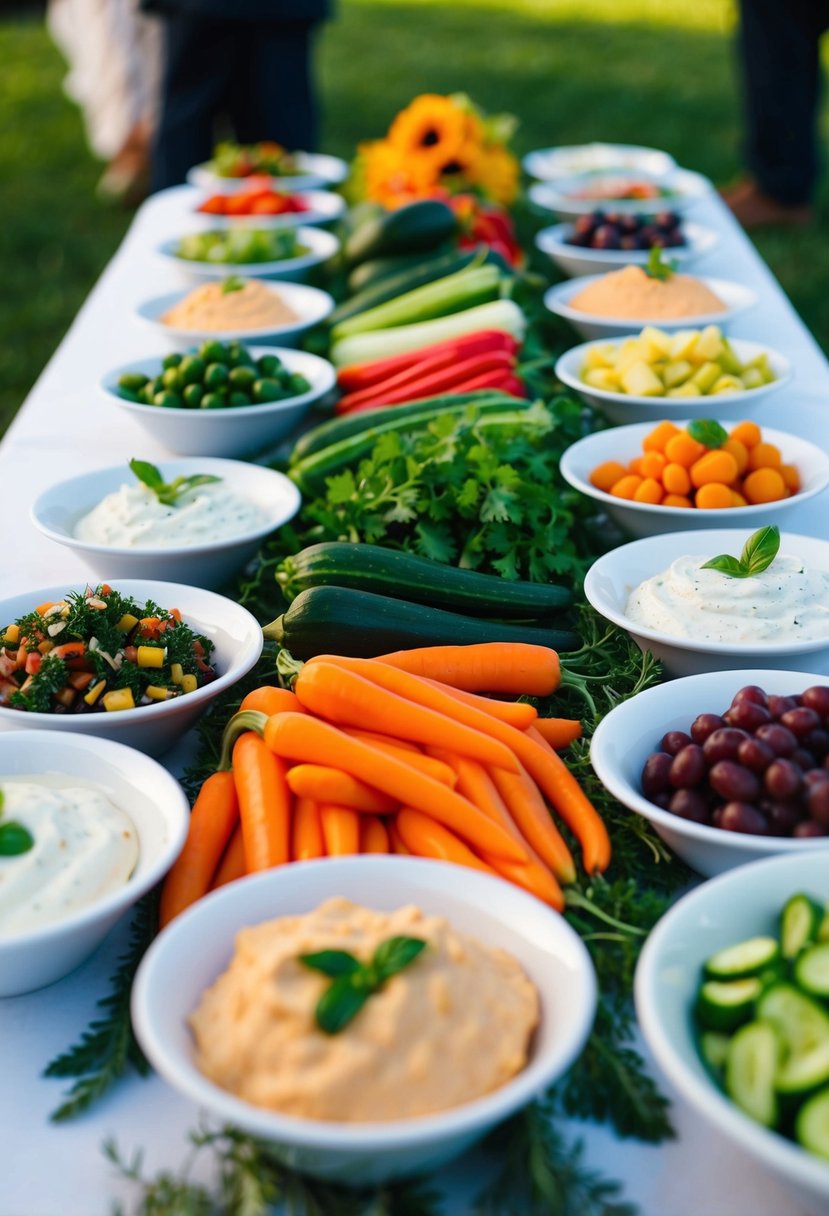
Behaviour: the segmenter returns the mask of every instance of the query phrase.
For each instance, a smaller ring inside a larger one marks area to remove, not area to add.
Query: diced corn
[[[18,624],[10,624],[7,628],[3,636],[3,642],[7,644],[19,643],[20,632]]]
[[[84,696],[85,703],[91,706],[95,704],[106,686],[106,681],[103,679],[92,685]]]
[[[125,613],[117,623],[116,627],[119,632],[126,633],[130,632],[138,623],[138,618],[130,613]]]
[[[104,694],[102,698],[102,702],[106,711],[111,712],[119,711],[134,708],[135,704],[132,692],[128,687],[123,689],[112,690]]]
[[[181,685],[184,677],[183,669],[181,664],[175,662],[171,664],[171,682],[177,685]]]
[[[152,685],[148,685],[145,690],[146,695],[152,700],[161,701],[167,700],[171,695],[170,690],[165,687]]]
[[[188,693],[196,691],[198,684],[196,676],[192,674],[183,675],[181,686],[184,693]]]
[[[137,663],[139,667],[152,668],[163,668],[166,658],[166,647],[137,646]]]

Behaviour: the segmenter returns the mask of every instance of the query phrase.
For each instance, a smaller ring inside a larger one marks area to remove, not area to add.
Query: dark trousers
[[[783,204],[794,205],[810,202],[818,173],[817,116],[820,88],[819,37],[829,24],[829,5],[823,0],[741,0],[741,20],[738,46],[742,81],[747,166],[762,190]]]
[[[314,150],[316,122],[310,67],[311,34],[315,23],[304,21],[249,21],[199,17],[181,12],[164,15],[164,55],[161,114],[153,148],[152,191],[183,183],[190,167],[210,158],[217,135],[217,124],[224,121],[241,144],[273,139],[290,150]]]

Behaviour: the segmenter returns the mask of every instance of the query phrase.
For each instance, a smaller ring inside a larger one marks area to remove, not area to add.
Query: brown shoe
[[[721,192],[721,196],[740,224],[746,229],[775,226],[802,227],[810,224],[814,218],[814,210],[809,204],[791,205],[782,203],[762,191],[754,181],[745,181],[730,189]]]

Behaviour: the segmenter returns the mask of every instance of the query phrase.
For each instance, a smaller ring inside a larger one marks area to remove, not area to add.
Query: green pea
[[[272,355],[263,355],[257,361],[257,365],[259,370],[264,378],[270,378],[280,371],[282,365],[278,356]]]
[[[162,359],[162,368],[166,370],[178,367],[182,361],[182,355],[178,353],[174,353],[166,356]]]
[[[237,390],[230,392],[228,400],[228,405],[234,407],[239,407],[248,406],[252,404],[251,398],[247,393]]]
[[[226,400],[221,394],[214,392],[207,392],[201,400],[200,408],[205,409],[216,409],[225,408],[226,404]]]
[[[119,377],[118,384],[119,388],[128,390],[134,393],[136,393],[149,383],[149,377],[141,373],[126,373]]]
[[[192,408],[199,407],[204,395],[204,389],[201,384],[191,383],[184,388],[183,395],[183,399],[186,406]]]
[[[229,379],[229,373],[226,364],[214,362],[209,364],[206,368],[204,375],[204,385],[209,389],[215,390],[227,384]]]
[[[272,401],[279,399],[283,394],[279,384],[276,380],[266,377],[256,381],[253,386],[252,393],[254,401],[261,403]]]
[[[188,355],[183,361],[179,370],[182,380],[185,385],[193,385],[201,382],[204,376],[206,366],[204,360],[197,355]]]
[[[208,364],[214,363],[229,364],[230,356],[228,350],[220,341],[212,340],[204,343],[199,352],[202,359]]]
[[[183,408],[184,404],[182,396],[177,392],[167,390],[157,393],[154,399],[154,403],[163,408]]]
[[[232,386],[241,390],[246,390],[250,388],[257,379],[256,371],[251,367],[247,366],[236,366],[230,372],[229,377],[229,381]]]

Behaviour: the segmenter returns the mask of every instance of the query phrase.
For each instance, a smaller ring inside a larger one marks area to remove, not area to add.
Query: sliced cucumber
[[[824,998],[829,998],[829,942],[820,942],[805,949],[800,955],[796,961],[794,969],[794,977],[797,983],[804,991],[813,996]]]
[[[700,987],[697,1003],[697,1014],[700,1021],[707,1029],[723,1032],[734,1030],[748,1020],[754,1015],[754,1005],[762,990],[762,985],[757,977],[750,977],[742,979],[729,981],[709,980]]]
[[[800,1097],[829,1084],[829,1038],[823,1042],[813,1045],[810,1049],[790,1055],[779,1068],[776,1080],[776,1087],[779,1094]]]
[[[829,941],[829,905],[824,906],[822,918],[816,935],[818,941]]]
[[[812,1096],[800,1109],[795,1122],[795,1135],[799,1143],[810,1152],[829,1160],[829,1087]]]
[[[824,909],[809,896],[803,893],[798,893],[790,898],[785,905],[781,917],[780,933],[782,954],[785,959],[792,959],[805,947],[816,940],[819,929],[824,916]]]
[[[788,983],[779,983],[764,991],[758,1003],[758,1017],[772,1023],[780,1034],[787,1056],[805,1054],[825,1042],[829,1044],[829,1015],[813,1000]]]
[[[700,1050],[704,1061],[711,1071],[720,1079],[726,1060],[731,1039],[729,1035],[713,1031],[706,1031],[700,1037]]]
[[[708,978],[722,980],[734,980],[756,975],[775,964],[779,956],[780,950],[777,940],[771,937],[759,936],[720,950],[708,959],[703,968]]]
[[[729,1043],[725,1066],[725,1087],[728,1094],[743,1111],[757,1122],[769,1128],[777,1124],[779,1114],[775,1083],[780,1053],[780,1045],[776,1031],[769,1022],[752,1021],[738,1030]]]

